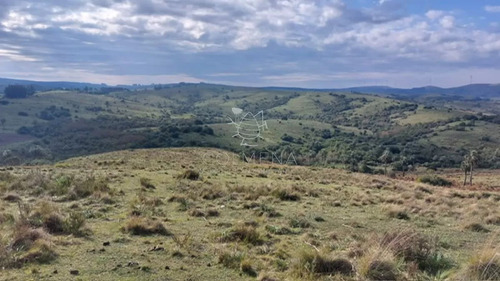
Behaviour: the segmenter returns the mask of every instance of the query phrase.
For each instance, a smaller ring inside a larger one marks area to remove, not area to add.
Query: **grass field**
[[[288,280],[382,280],[468,280],[500,273],[494,269],[483,268],[486,258],[492,258],[490,264],[499,265],[500,195],[498,171],[478,173],[474,187],[466,190],[459,183],[449,187],[436,187],[416,182],[411,176],[397,178],[353,173],[335,169],[250,163],[243,163],[235,154],[213,149],[185,148],[173,149],[129,150],[72,159],[48,166],[2,168],[0,172],[0,243],[0,265],[5,266],[0,275],[1,280]],[[450,171],[439,175],[460,181],[460,172]]]

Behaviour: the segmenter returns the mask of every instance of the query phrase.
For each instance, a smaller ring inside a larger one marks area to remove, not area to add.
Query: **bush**
[[[276,188],[272,193],[272,195],[279,199],[283,201],[299,201],[300,199],[300,195],[288,188]]]
[[[436,186],[451,186],[452,184],[453,183],[445,179],[434,175],[432,176],[427,175],[425,176],[420,177],[416,180],[419,182],[428,184]]]
[[[396,258],[389,249],[375,245],[374,247],[364,252],[360,259],[359,257],[357,266],[357,270],[362,280],[398,280],[399,272],[399,265]]]
[[[197,180],[201,177],[200,176],[199,172],[192,170],[186,170],[186,171],[179,175],[178,178],[181,179],[196,180]]]
[[[396,267],[393,263],[386,261],[382,261],[376,260],[372,262],[371,262],[369,266],[368,270],[366,273],[366,277],[370,280],[378,280],[382,281],[397,280],[397,276],[398,276]]]
[[[241,225],[227,232],[223,233],[221,239],[220,237],[221,242],[233,242],[235,241],[242,242],[254,245],[259,245],[263,243],[263,240],[260,234],[254,226],[248,225]]]
[[[156,234],[161,235],[168,236],[172,235],[164,226],[161,222],[157,222],[143,217],[139,217],[133,216],[135,217],[130,218],[123,230],[132,234],[133,235],[152,235]]]
[[[473,223],[475,222],[467,224],[464,227],[464,229],[469,230],[475,232],[481,232],[486,233],[491,231],[480,223]]]
[[[152,183],[150,179],[145,178],[141,177],[143,178],[140,178],[140,182],[141,186],[147,189],[156,189],[156,188]]]
[[[410,218],[406,209],[400,206],[396,205],[390,205],[386,207],[387,214],[390,218],[394,218],[404,220],[409,220]]]
[[[294,228],[308,228],[312,226],[311,223],[304,218],[294,218],[290,219],[289,225]]]
[[[333,259],[328,258],[321,254],[308,249],[300,251],[295,261],[292,265],[293,271],[298,277],[312,277],[315,275],[330,275],[335,274],[350,275],[354,275],[354,268],[352,264],[349,260],[341,258]]]
[[[269,232],[276,235],[286,235],[293,234],[293,231],[286,227],[283,227],[271,225],[266,225],[265,229]]]
[[[36,240],[32,247],[24,254],[17,258],[16,263],[28,263],[35,262],[43,264],[51,263],[50,262],[57,258],[57,254],[48,241],[42,240]]]
[[[68,234],[79,235],[83,235],[82,229],[84,226],[86,221],[84,216],[82,213],[78,212],[71,212],[64,222],[63,227],[64,232]]]
[[[254,269],[250,260],[248,259],[243,259],[240,264],[240,271],[252,277],[257,277],[257,273],[255,269]]]
[[[108,180],[105,178],[95,178],[94,175],[86,178],[74,181],[72,188],[69,195],[69,199],[74,200],[87,197],[95,193],[108,193],[112,191],[108,185]]]
[[[417,264],[419,269],[433,275],[437,274],[453,267],[454,263],[443,255],[438,250],[438,239],[432,239],[421,234],[411,231],[402,231],[400,232],[390,232],[385,234],[380,241],[380,247],[387,248],[390,250],[397,256],[401,258],[406,262],[413,262]]]
[[[220,253],[218,257],[218,263],[223,265],[223,266],[227,268],[238,269],[244,257],[242,253],[237,251],[229,252],[225,251],[221,253]]]

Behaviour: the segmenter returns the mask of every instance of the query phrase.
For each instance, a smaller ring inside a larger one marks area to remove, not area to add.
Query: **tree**
[[[35,91],[33,86],[15,85],[9,85],[4,89],[4,93],[6,98],[25,98],[29,96],[34,94]]]
[[[479,156],[477,151],[476,150],[472,150],[470,153],[469,158],[469,163],[470,172],[469,181],[470,185],[472,185],[473,175],[473,168],[478,165],[479,160]]]
[[[387,165],[391,160],[391,154],[389,150],[387,148],[379,158],[379,159],[383,164],[384,162],[384,174],[387,174],[387,169],[386,171]]]
[[[464,186],[466,185],[467,181],[468,172],[470,171],[470,162],[469,155],[465,155],[464,159],[461,164],[461,167],[464,172]]]

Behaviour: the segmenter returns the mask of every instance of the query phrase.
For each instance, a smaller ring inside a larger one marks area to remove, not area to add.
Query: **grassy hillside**
[[[500,224],[500,204],[499,173],[478,173],[475,185],[469,190],[461,189],[459,174],[440,174],[455,184],[446,188],[426,185],[409,178],[391,179],[387,177],[352,173],[341,170],[270,164],[244,163],[235,154],[213,149],[184,148],[123,151],[66,160],[53,166],[17,167],[0,171],[0,266],[4,266],[0,280],[164,280],[256,280],[339,280],[444,280],[469,280],[499,275],[498,251]],[[492,266],[484,267],[489,261]]]
[[[118,92],[102,95],[68,91],[40,92],[25,99],[0,99],[0,151],[0,163],[10,164],[51,162],[76,156],[132,148],[199,146],[219,147],[236,152],[241,152],[250,149],[240,146],[241,139],[231,137],[237,129],[228,122],[234,117],[231,109],[236,106],[254,114],[263,110],[269,129],[261,134],[262,139],[252,144],[258,145],[257,149],[274,151],[279,153],[284,150],[297,154],[300,164],[343,165],[354,171],[362,170],[380,173],[380,157],[386,149],[391,152],[390,162],[394,169],[409,169],[419,165],[431,168],[444,167],[458,167],[466,154],[473,149],[478,150],[482,157],[479,166],[486,168],[500,167],[500,152],[496,153],[500,128],[500,118],[495,112],[496,104],[480,100],[475,101],[475,106],[452,107],[447,104],[430,105],[426,102],[403,100],[351,92],[327,92],[291,89],[254,88],[204,84],[181,84],[148,90]],[[480,111],[478,105],[483,103],[487,111]]]

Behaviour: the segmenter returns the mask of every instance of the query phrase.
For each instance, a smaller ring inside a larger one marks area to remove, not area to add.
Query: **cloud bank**
[[[191,0],[96,0],[46,1],[2,0],[3,8],[0,12],[0,76],[46,80],[72,80],[111,83],[167,83],[185,81],[202,81],[249,85],[271,85],[317,87],[337,87],[357,85],[380,84],[403,87],[419,86],[431,83],[446,86],[458,85],[473,82],[498,82],[500,59],[500,33],[494,17],[500,7],[491,5],[477,7],[483,14],[468,15],[465,7],[415,9],[410,5],[412,1],[394,0],[373,1],[367,5],[362,1],[320,0],[305,1],[293,0],[215,0],[211,1]]]

